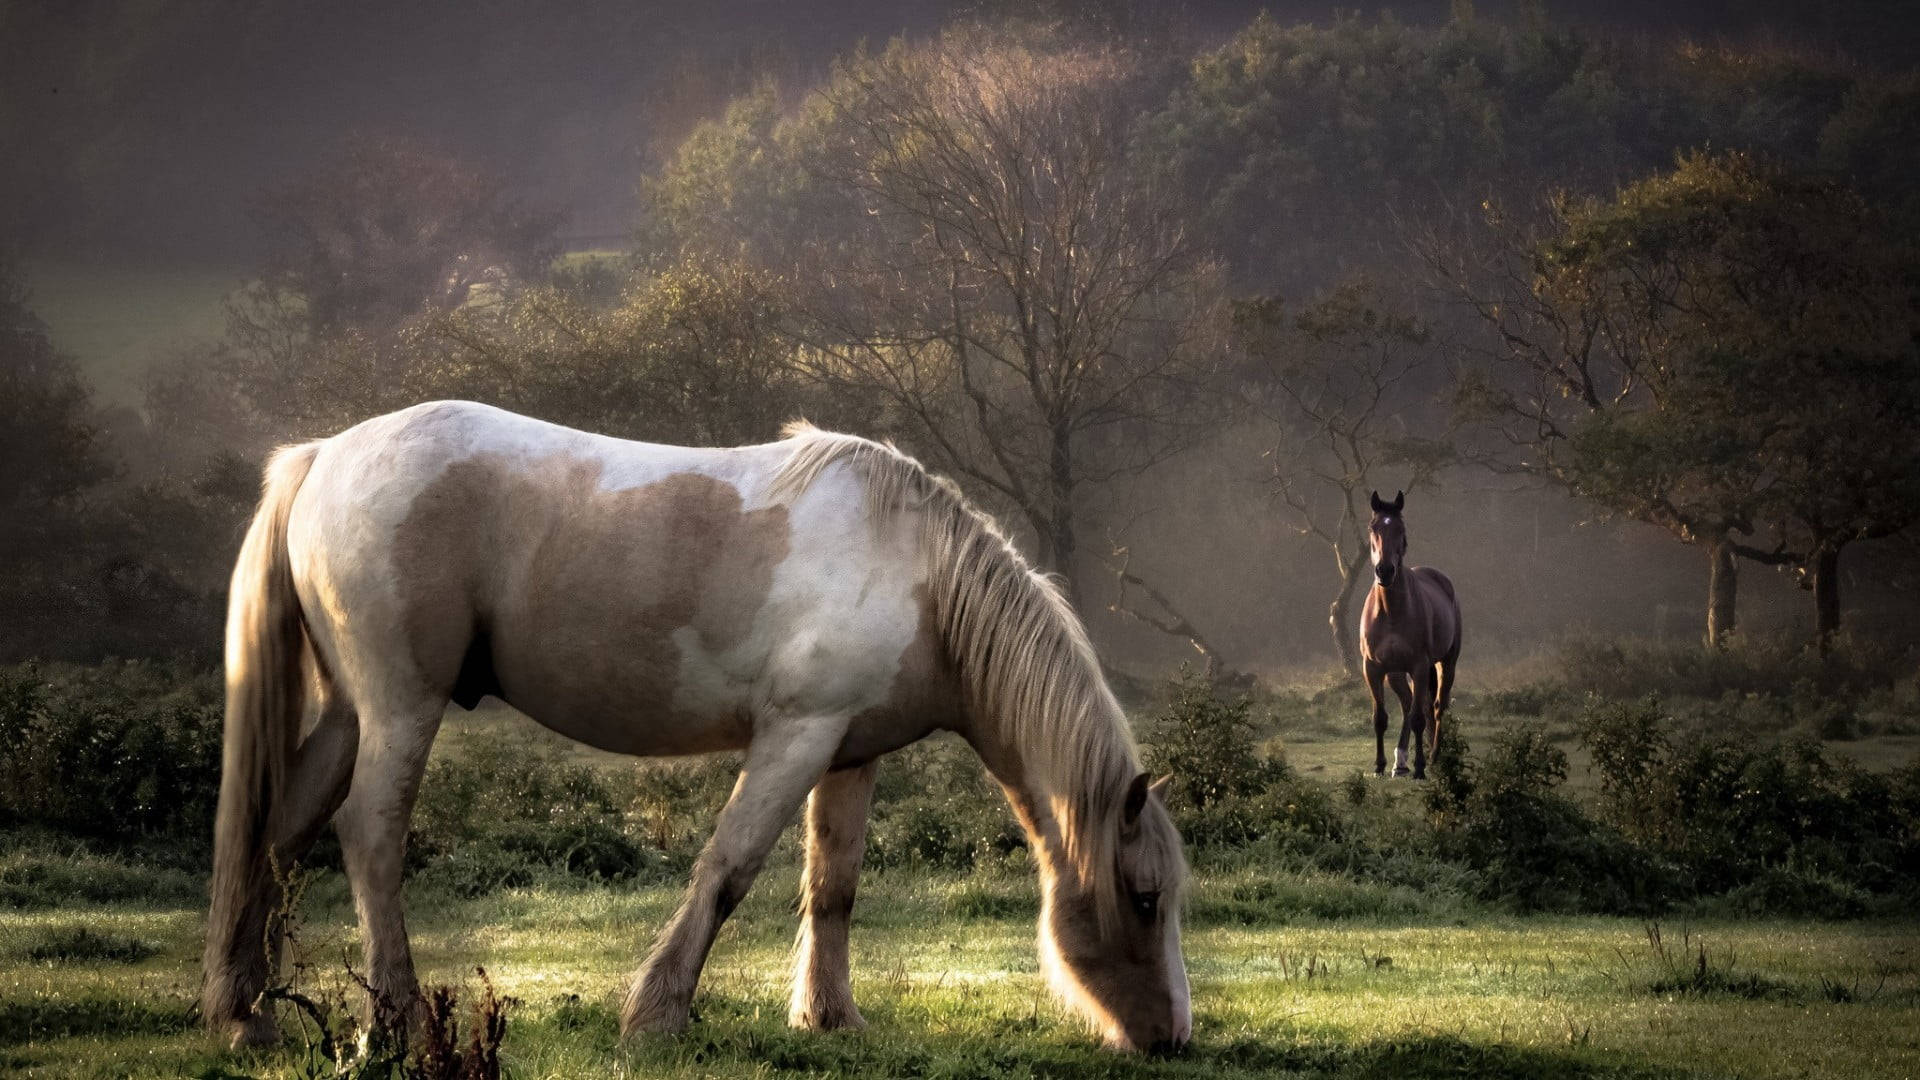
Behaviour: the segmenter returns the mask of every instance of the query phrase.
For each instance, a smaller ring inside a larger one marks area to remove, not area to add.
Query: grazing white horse
[[[494,694],[557,732],[602,749],[645,756],[745,750],[745,764],[676,913],[638,974],[623,1008],[623,1033],[681,1031],[716,930],[749,888],[778,834],[807,802],[804,895],[790,1023],[820,1029],[863,1025],[850,993],[847,935],[878,757],[941,729],[958,732],[978,751],[1029,834],[1043,884],[1040,950],[1054,987],[1117,1048],[1184,1044],[1192,1027],[1178,916],[1184,869],[1179,838],[1077,619],[1061,596],[954,487],[888,446],[795,424],[781,443],[701,450],[631,442],[575,431],[468,402],[419,405],[275,454],[232,580],[226,647],[228,699],[203,1002],[206,1020],[244,1044],[277,1038],[271,1013],[256,1000],[270,975],[278,888],[271,867],[299,859],[327,819],[335,821],[359,917],[371,990],[403,1004],[418,993],[400,902],[404,842],[413,803],[444,708]]]

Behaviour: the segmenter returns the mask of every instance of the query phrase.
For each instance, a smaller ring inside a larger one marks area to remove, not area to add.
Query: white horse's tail
[[[277,450],[266,467],[263,497],[240,550],[231,581],[225,650],[226,706],[222,780],[214,831],[214,854],[203,1002],[204,1019],[216,1029],[246,1017],[260,988],[244,975],[261,967],[263,907],[272,875],[268,853],[303,710],[305,632],[287,547],[287,525],[292,504],[312,464],[320,444],[310,443]]]

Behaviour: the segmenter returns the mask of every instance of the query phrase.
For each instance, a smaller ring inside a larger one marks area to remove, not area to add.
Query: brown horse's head
[[[1394,501],[1383,501],[1376,492],[1371,493],[1370,503],[1373,514],[1369,529],[1370,554],[1376,582],[1382,587],[1391,586],[1400,573],[1407,546],[1406,530],[1401,514],[1404,504],[1404,492],[1397,492]]]
[[[1180,892],[1186,871],[1178,834],[1166,809],[1162,793],[1167,780],[1150,784],[1142,773],[1130,784],[1118,822],[1111,879],[1097,873],[1090,881],[1070,872],[1044,874],[1040,941],[1042,958],[1054,990],[1099,1030],[1109,1044],[1119,1049],[1165,1051],[1182,1047],[1191,1037],[1192,1019],[1189,989],[1180,940]]]

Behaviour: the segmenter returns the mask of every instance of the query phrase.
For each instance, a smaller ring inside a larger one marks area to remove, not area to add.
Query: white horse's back
[[[599,437],[467,402],[426,404],[361,425],[323,443],[290,522],[289,543],[305,609],[323,614],[318,639],[349,669],[382,665],[384,681],[416,679],[421,694],[440,693],[466,705],[491,692],[561,733],[604,749],[651,756],[744,748],[758,715],[866,711],[885,707],[902,660],[921,630],[920,567],[911,530],[878,531],[866,516],[858,480],[839,469],[797,494],[774,493],[774,476],[793,451],[790,442],[729,449],[673,447]]]

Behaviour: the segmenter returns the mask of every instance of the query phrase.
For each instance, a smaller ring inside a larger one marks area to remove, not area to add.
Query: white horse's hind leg
[[[801,923],[789,1016],[791,1026],[819,1029],[861,1028],[866,1025],[854,1003],[850,985],[849,924],[865,842],[869,811],[878,765],[871,761],[862,767],[826,773],[814,788],[808,802],[806,863],[801,891]]]
[[[744,766],[714,832],[696,864],[685,899],[647,959],[625,1001],[622,1033],[684,1031],[698,978],[719,927],[749,889],[774,842],[828,766],[846,730],[846,717],[777,721],[765,726],[752,740]]]
[[[367,981],[373,993],[401,1009],[410,1008],[418,993],[401,903],[403,861],[411,811],[445,704],[431,695],[412,695],[406,706],[364,710],[357,758],[349,794],[335,819],[346,870],[351,884],[363,939]]]
[[[328,692],[314,727],[297,748],[285,785],[280,829],[273,842],[273,858],[284,874],[304,856],[346,793],[354,759],[358,733],[354,709],[338,692]],[[267,924],[281,902],[281,881],[262,882],[262,889],[233,927],[209,926],[209,934],[227,934],[209,949],[209,956],[225,957],[210,964],[207,979],[230,979],[236,1004],[250,1009],[231,1031],[234,1046],[265,1046],[279,1041],[272,1009],[251,1011],[251,1002],[277,975],[279,945],[278,928]]]

